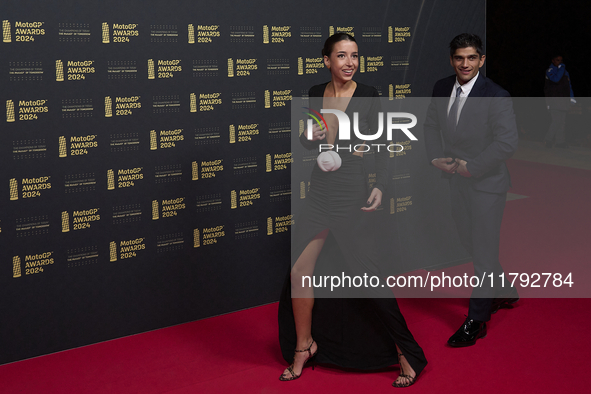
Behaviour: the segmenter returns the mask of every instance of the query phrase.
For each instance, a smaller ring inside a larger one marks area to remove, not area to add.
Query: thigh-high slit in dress
[[[324,230],[330,230],[316,265],[314,275],[343,273],[352,277],[356,275],[379,275],[379,254],[376,249],[368,213],[360,210],[366,204],[369,193],[363,158],[346,151],[338,151],[343,161],[338,171],[324,172],[316,165],[312,172],[309,191],[302,213],[296,217],[292,242],[292,266],[312,239]],[[369,369],[383,368],[397,363],[396,343],[418,376],[427,363],[424,353],[409,330],[396,301],[388,287],[366,288],[367,293],[358,293],[360,298],[316,298],[312,314],[312,336],[318,344],[317,361],[348,368]],[[280,298],[278,319],[280,344],[283,356],[288,363],[292,361],[296,344],[296,335],[291,298],[291,281],[288,273]],[[372,87],[357,83],[357,87],[346,111],[351,120],[353,112],[359,112],[359,130],[376,130],[378,108],[371,105],[372,100],[357,100],[361,97],[374,97],[373,103],[379,104],[377,91]],[[387,151],[382,147],[383,155],[376,153],[376,187],[383,191],[387,183]],[[310,106],[321,108],[326,83],[310,88]],[[307,149],[317,149],[318,144],[326,141],[311,143],[302,134],[301,142]],[[364,142],[354,138],[346,144],[359,144]],[[384,137],[377,142],[386,144],[385,132]]]

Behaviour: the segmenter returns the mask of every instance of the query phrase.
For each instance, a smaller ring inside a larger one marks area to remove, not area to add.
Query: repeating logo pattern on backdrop
[[[287,138],[275,142],[271,139],[290,136],[288,104],[300,88],[314,83],[297,77],[318,78],[324,67],[322,57],[309,55],[318,51],[318,44],[335,32],[347,32],[362,41],[378,44],[361,57],[360,73],[384,73],[387,55],[384,44],[404,43],[412,37],[411,28],[404,26],[388,26],[385,31],[377,27],[333,26],[317,27],[265,24],[260,27],[216,24],[158,24],[151,21],[103,21],[100,25],[37,21],[3,20],[3,44],[23,45],[43,53],[47,39],[57,36],[63,47],[52,48],[62,54],[57,60],[32,62],[29,67],[17,63],[9,71],[10,79],[27,76],[32,80],[53,75],[55,82],[67,84],[67,88],[57,91],[49,98],[43,96],[43,88],[23,98],[24,85],[15,84],[6,103],[6,123],[27,122],[20,129],[29,129],[34,135],[40,127],[46,127],[59,112],[63,119],[88,118],[82,126],[92,133],[83,134],[64,124],[56,137],[57,155],[33,153],[48,151],[47,144],[20,146],[19,157],[44,157],[47,163],[21,160],[19,166],[22,171],[33,174],[26,177],[8,177],[10,202],[27,199],[28,204],[19,208],[19,215],[26,216],[28,207],[46,206],[45,216],[60,219],[60,225],[48,225],[57,249],[69,248],[69,241],[56,235],[61,227],[61,233],[80,230],[92,230],[101,222],[100,231],[109,233],[109,226],[139,218],[140,227],[149,226],[148,217],[154,221],[166,218],[182,223],[187,222],[199,205],[189,196],[151,199],[141,191],[152,185],[182,182],[189,173],[188,181],[215,182],[206,186],[211,193],[224,193],[225,186],[214,181],[223,179],[231,188],[227,198],[218,199],[219,208],[227,212],[222,220],[231,227],[236,211],[264,205],[272,196],[271,189],[284,182],[294,159],[289,151]],[[194,55],[173,57],[158,54],[162,47],[144,47],[146,40],[153,45],[164,43],[198,45],[215,49],[216,53],[228,53],[221,45],[225,42],[256,46],[256,36],[266,48],[285,48],[286,57],[243,56],[237,51],[225,60],[227,71],[225,75],[219,73],[220,60],[209,55],[196,59]],[[125,197],[134,209],[123,209],[121,204],[109,206],[98,195],[102,189],[94,187],[97,178],[75,184],[71,184],[71,165],[83,167],[83,173],[105,173],[105,191],[130,190]],[[283,214],[266,217],[260,208],[235,220],[261,221],[256,236],[283,234],[292,222],[288,206],[282,203]],[[88,200],[101,201],[100,208],[59,208],[47,203],[49,195],[72,191],[76,186],[79,193],[94,193]],[[84,57],[65,43],[85,41],[90,48],[97,39],[106,48],[121,49],[134,55],[123,58],[115,56],[100,59]],[[97,261],[115,261],[140,256],[122,244],[130,240],[109,241],[109,254],[101,257],[100,247]],[[212,236],[208,226],[185,230],[193,233],[194,245],[216,245],[224,236]],[[122,154],[117,161],[138,163],[133,167],[123,165],[102,170],[96,163],[108,151]],[[118,118],[133,119],[137,126],[122,122],[109,124],[110,135],[91,131],[100,128],[96,113],[102,105],[105,119],[115,123]],[[267,74],[283,80],[278,87],[251,91],[248,80],[266,81],[262,68]],[[410,84],[391,83],[388,94],[391,99],[402,98],[411,93]],[[149,151],[165,162],[175,156],[188,156],[171,165],[149,167]],[[125,79],[137,80],[143,75],[147,81],[161,81],[157,90],[165,94],[157,94],[147,85],[125,85]],[[195,89],[187,94],[182,92],[192,78],[208,78],[205,89]],[[154,114],[184,114],[174,129]],[[77,99],[69,97],[70,84],[81,84],[87,98]],[[121,80],[122,85],[115,91],[100,95],[109,79]],[[137,244],[149,250],[157,246],[156,239],[149,236]],[[79,160],[60,168],[53,166],[53,156],[66,161],[74,159]],[[267,122],[264,110],[282,110],[273,117],[277,122]],[[188,157],[189,148],[199,147],[205,143],[218,145],[215,149],[191,149],[193,157]],[[252,185],[242,185],[242,175],[252,174]],[[6,130],[16,145],[19,131]],[[271,125],[282,120],[286,126],[279,130]],[[302,54],[294,58],[289,53],[295,48]],[[13,51],[15,63],[23,47]],[[210,116],[206,119],[191,118],[190,114]],[[148,118],[153,128],[145,131],[145,122]],[[303,198],[305,191],[302,187],[296,194]],[[31,252],[23,245],[20,255]],[[156,236],[159,231],[142,229]],[[239,147],[228,154],[228,146]],[[284,175],[264,178],[277,172]],[[139,67],[143,55],[145,68]]]

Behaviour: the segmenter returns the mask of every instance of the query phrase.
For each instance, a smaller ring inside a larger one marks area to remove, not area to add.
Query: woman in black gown
[[[286,361],[293,357],[293,363],[280,375],[280,380],[293,380],[299,378],[307,361],[314,357],[319,361],[346,367],[369,369],[386,367],[399,361],[401,373],[393,384],[396,388],[412,385],[427,363],[422,350],[410,333],[396,301],[387,287],[370,288],[364,295],[372,298],[315,299],[313,289],[302,285],[302,276],[313,276],[316,264],[328,253],[342,265],[342,271],[352,275],[377,272],[375,240],[363,225],[368,212],[374,211],[381,203],[383,192],[387,184],[387,157],[385,132],[382,137],[375,142],[383,144],[381,150],[374,153],[376,164],[376,181],[368,199],[367,180],[363,165],[363,153],[352,151],[338,151],[342,163],[340,168],[331,171],[321,170],[317,163],[313,169],[304,211],[296,220],[292,248],[292,268],[284,286],[279,305],[279,329],[282,352]],[[355,82],[352,78],[358,67],[358,48],[354,38],[346,33],[337,33],[326,40],[323,52],[325,65],[331,72],[331,82],[310,88],[310,107],[316,110],[329,108],[342,110],[353,120],[353,112],[359,113],[359,129],[364,136],[375,134],[378,126],[379,96],[375,88]],[[338,146],[340,142],[353,146],[365,143],[354,135],[350,141],[339,141],[337,117],[326,113],[327,128],[314,125],[312,139],[308,140],[306,132],[299,137],[306,149],[318,149],[320,143]],[[313,339],[312,330],[320,345]]]

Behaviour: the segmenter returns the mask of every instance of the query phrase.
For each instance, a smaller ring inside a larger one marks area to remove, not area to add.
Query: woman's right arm
[[[304,125],[304,132],[300,136],[300,142],[306,150],[316,150],[320,144],[326,144],[326,133],[318,124],[314,123],[313,126],[313,137],[310,141],[307,137],[307,124]],[[322,85],[317,85],[312,87],[309,91],[309,107],[315,110],[319,111],[322,105],[322,98],[324,90],[322,89]]]
[[[300,141],[304,148],[310,150],[317,149],[320,144],[326,144],[326,135],[325,131],[318,126],[318,124],[313,124],[313,137],[310,141],[307,136],[307,130],[303,131],[305,132],[300,135]]]

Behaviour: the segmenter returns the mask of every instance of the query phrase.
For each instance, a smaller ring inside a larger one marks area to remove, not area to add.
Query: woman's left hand
[[[382,197],[382,192],[377,188],[373,188],[373,189],[369,198],[368,199],[367,204],[371,206],[366,207],[362,207],[361,210],[368,212],[374,211],[381,205]]]

